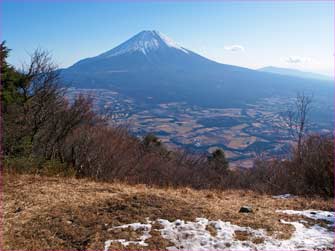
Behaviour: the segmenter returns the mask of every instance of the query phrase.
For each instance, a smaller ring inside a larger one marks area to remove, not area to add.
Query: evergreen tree
[[[154,147],[161,146],[161,142],[159,140],[157,136],[151,133],[150,133],[146,135],[143,140],[143,145],[147,147]]]
[[[4,41],[0,44],[1,78],[1,85],[2,89],[1,94],[1,98],[3,110],[4,113],[7,113],[8,107],[8,105],[16,103],[21,103],[22,101],[22,96],[19,91],[20,86],[20,82],[22,75],[15,70],[14,67],[10,66],[7,62],[7,59],[9,55],[10,49],[8,49],[5,43],[5,41]]]
[[[220,149],[216,149],[208,158],[209,162],[213,169],[214,169],[221,174],[226,172],[227,171],[229,167],[229,163],[225,156],[225,154],[223,150],[219,148]]]

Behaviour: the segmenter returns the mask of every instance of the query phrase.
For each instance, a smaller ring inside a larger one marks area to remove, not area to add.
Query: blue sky
[[[181,45],[202,55],[219,62],[253,68],[257,68],[270,65],[312,71],[333,76],[334,62],[334,4],[330,1],[298,1],[294,2],[246,1],[177,2],[166,1],[154,2],[129,1],[125,2],[105,1],[35,1],[1,0],[1,39],[6,40],[9,47],[13,50],[10,57],[10,62],[17,66],[27,59],[27,53],[38,47],[51,51],[57,63],[62,67],[66,67],[83,58],[95,56],[114,47],[142,30],[158,30],[171,38]]]

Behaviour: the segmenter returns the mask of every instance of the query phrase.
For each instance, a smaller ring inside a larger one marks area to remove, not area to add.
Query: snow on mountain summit
[[[141,52],[146,55],[151,51],[153,51],[164,48],[172,48],[177,49],[183,52],[188,54],[189,52],[171,39],[158,31],[142,31],[125,42],[116,47],[115,48],[100,55],[102,57],[111,57],[123,54],[136,52],[137,51]]]

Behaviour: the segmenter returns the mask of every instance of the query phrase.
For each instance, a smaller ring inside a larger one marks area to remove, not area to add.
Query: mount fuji
[[[191,104],[212,107],[233,107],[255,102],[260,99],[275,96],[280,96],[284,97],[293,96],[298,92],[304,91],[313,92],[315,96],[321,96],[332,102],[332,85],[325,85],[325,82],[330,83],[332,82],[313,79],[305,79],[260,71],[219,63],[206,58],[179,45],[171,39],[157,31],[143,31],[116,47],[95,57],[83,59],[66,69],[61,70],[61,77],[73,86],[80,88],[102,88],[115,90],[123,94],[130,96],[135,99],[147,102],[150,96],[150,102],[158,103],[163,102],[175,102],[182,101]]]

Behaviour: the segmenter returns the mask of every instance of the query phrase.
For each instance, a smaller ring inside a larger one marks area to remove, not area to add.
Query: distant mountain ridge
[[[214,107],[230,107],[251,103],[262,98],[274,96],[293,96],[300,90],[330,94],[329,89],[325,90],[324,83],[332,83],[328,81],[324,81],[316,79],[304,79],[296,77],[269,73],[231,65],[222,64],[206,58],[179,45],[171,39],[157,31],[142,31],[118,46],[95,57],[87,58],[79,61],[70,67],[61,71],[61,77],[73,86],[83,88],[105,88],[114,90],[139,100],[148,102],[148,96],[153,103],[181,101],[191,104]]]
[[[293,76],[303,78],[307,78],[323,80],[329,81],[334,79],[330,76],[320,74],[316,73],[303,71],[295,69],[285,68],[276,67],[272,66],[267,66],[269,67],[265,67],[258,69],[260,71],[278,74],[289,76]]]

